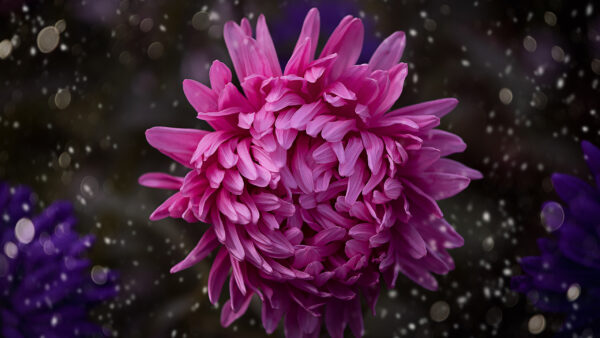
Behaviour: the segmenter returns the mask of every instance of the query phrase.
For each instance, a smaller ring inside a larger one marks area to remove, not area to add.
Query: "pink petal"
[[[334,162],[338,159],[337,158],[330,145],[331,144],[327,142],[323,143],[319,146],[312,152],[312,156],[316,163],[319,164],[325,164]]]
[[[266,62],[270,69],[270,76],[281,76],[282,74],[280,66],[274,45],[268,29],[264,15],[261,14],[258,19],[256,29],[256,39],[258,46],[262,53],[266,58]]]
[[[214,198],[213,194],[215,191],[215,189],[208,187],[207,187],[202,194],[201,198],[198,202],[197,208],[198,218],[203,221],[204,221],[209,209],[208,207],[212,207],[212,202],[209,203],[209,199],[213,200],[214,202]]]
[[[256,132],[261,133],[270,129],[275,121],[275,117],[272,111],[268,111],[263,108],[259,110],[256,114],[254,119],[253,126]]]
[[[169,208],[175,203],[182,199],[184,197],[179,193],[177,193],[171,196],[158,207],[155,210],[150,216],[149,219],[154,221],[155,220],[159,220],[165,218],[169,216]]]
[[[286,65],[284,72],[287,75],[292,74],[299,75],[303,75],[308,65],[312,60],[315,51],[311,54],[311,49],[312,43],[310,38],[305,38],[304,42],[299,41],[298,48],[295,49],[290,59]]]
[[[325,312],[325,322],[329,335],[333,338],[342,338],[345,336],[343,334],[345,326],[348,324],[344,317],[344,309],[341,302],[330,302],[326,305]]]
[[[236,260],[232,258],[230,260],[232,267],[232,275],[238,290],[242,295],[246,295],[246,285],[245,280],[246,272],[245,265]],[[239,303],[232,301],[233,308],[237,313]],[[234,304],[234,303],[238,303],[238,304]]]
[[[293,55],[299,49],[301,44],[308,38],[310,39],[310,45],[309,54],[311,61],[314,56],[317,47],[319,35],[320,23],[320,19],[319,12],[316,8],[312,8],[307,14],[305,18],[299,38],[294,50]]]
[[[322,132],[322,137],[329,142],[336,142],[341,141],[348,132],[352,131],[357,130],[356,125],[356,119],[351,119],[349,120],[341,120],[329,122],[325,123]]]
[[[294,129],[278,129],[274,131],[277,138],[277,143],[278,141],[282,148],[287,150],[291,148],[294,141],[294,140],[298,134],[298,130]]]
[[[271,175],[270,171],[269,171],[263,167],[258,165],[256,165],[257,178],[253,180],[249,180],[250,183],[257,187],[266,187],[271,181],[272,176]]]
[[[241,195],[244,190],[244,183],[243,179],[237,170],[227,170],[224,177],[223,186],[230,192],[235,195]]]
[[[264,211],[271,211],[275,210],[279,208],[281,204],[279,199],[276,195],[266,192],[258,192],[260,193],[253,194],[252,197],[257,206],[259,210]]]
[[[470,179],[462,175],[439,172],[427,172],[415,178],[414,182],[427,194],[436,200],[441,200],[453,196],[466,188],[470,182]]]
[[[255,113],[239,113],[238,118],[238,122],[237,126],[244,129],[250,129],[255,119]]]
[[[383,154],[384,146],[383,141],[377,136],[372,133],[368,132],[361,132],[361,137],[363,141],[364,147],[367,154],[368,164],[369,169],[373,172],[378,172],[380,167],[382,163],[381,159]]]
[[[249,21],[245,16],[244,18],[242,18],[240,22],[240,26],[242,30],[246,37],[252,37],[253,33],[252,34],[252,29],[251,25]]]
[[[272,151],[270,151],[270,156],[273,162],[278,169],[282,169],[286,166],[287,162],[287,152],[281,147],[277,147]]]
[[[408,252],[409,255],[415,259],[419,259],[425,256],[427,253],[426,243],[425,242],[418,231],[410,224],[404,223],[400,223],[400,225],[396,228],[398,236],[399,241],[398,245]]]
[[[284,233],[285,236],[288,240],[293,246],[297,246],[301,243],[304,238],[304,236],[303,232],[299,228],[293,227],[289,227]]]
[[[345,69],[356,63],[360,55],[362,47],[364,35],[364,29],[361,20],[356,18],[352,18],[347,16],[340,23],[328,40],[321,53],[321,57],[336,53],[338,56],[331,69],[330,78],[333,80],[338,78]]]
[[[219,93],[223,90],[226,84],[230,83],[232,79],[232,75],[230,69],[226,65],[216,59],[212,64],[210,68],[209,74],[211,86],[214,92]]]
[[[194,163],[197,167],[201,167],[203,161],[214,154],[224,142],[230,140],[231,134],[227,132],[223,131],[214,131],[206,134],[197,144],[197,146],[191,158],[191,162]]]
[[[248,112],[253,112],[254,110],[253,106],[247,100],[233,83],[227,83],[222,91],[219,95],[218,102],[218,109],[222,111],[226,109],[230,109],[231,113]]]
[[[272,157],[263,149],[261,147],[251,146],[252,152],[252,154],[254,158],[259,164],[259,165],[272,172],[277,172],[279,168],[275,163]]]
[[[437,204],[433,198],[424,192],[418,187],[407,180],[403,180],[402,182],[407,192],[407,197],[411,202],[411,206],[413,203],[432,215],[436,216],[440,218],[443,217],[442,212]]]
[[[352,333],[357,337],[358,337],[364,334],[364,325],[363,321],[361,303],[359,298],[355,297],[351,302],[351,305],[346,307],[346,317],[349,323]]]
[[[225,244],[229,252],[232,257],[239,261],[243,260],[245,256],[245,251],[240,239],[236,224],[235,224],[227,220],[225,222],[225,229],[226,233]]]
[[[316,234],[311,240],[312,245],[317,246],[322,246],[331,242],[342,240],[346,234],[346,230],[341,227],[334,227],[327,229],[323,230]]]
[[[380,165],[378,171],[371,173],[371,175],[368,180],[365,184],[362,190],[362,194],[365,195],[369,194],[381,181],[384,177],[386,172],[386,170],[385,166],[381,165]],[[359,163],[361,162],[356,162]]]
[[[407,64],[401,63],[392,67],[389,71],[389,81],[390,81],[387,92],[377,107],[374,111],[374,115],[379,115],[384,113],[388,111],[400,96],[402,92],[405,79],[408,73]]]
[[[194,152],[196,148],[204,137],[205,136],[210,133],[206,131],[193,129],[185,129],[162,127],[154,127],[146,130],[146,138],[149,144],[167,156],[187,167],[191,167],[191,164]]]
[[[289,92],[282,95],[279,99],[272,102],[268,102],[265,106],[266,109],[272,111],[278,111],[288,107],[301,105],[305,103],[304,99],[299,95],[295,93]]]
[[[258,179],[258,175],[256,167],[250,155],[249,150],[249,144],[250,142],[248,138],[239,142],[237,146],[237,151],[239,158],[237,165],[241,175],[242,175],[250,180]]]
[[[440,160],[440,152],[438,149],[430,147],[423,147],[419,150],[410,153],[410,159],[405,165],[400,168],[400,172],[406,173],[408,175],[415,175],[419,176],[425,170],[435,164]]]
[[[457,104],[458,104],[458,100],[451,98],[444,99],[440,99],[431,101],[424,102],[417,104],[400,108],[385,114],[389,117],[403,115],[433,115],[439,118],[444,116],[454,109]]]
[[[343,227],[348,228],[352,226],[352,220],[347,218],[343,216],[332,208],[330,204],[321,203],[317,206],[317,210],[319,214],[320,214],[327,219],[336,224]]]
[[[336,82],[335,82],[326,89],[326,91],[346,100],[356,100],[356,94],[352,91],[347,88],[342,82],[338,81]]]
[[[348,181],[348,187],[346,191],[345,199],[346,203],[351,205],[355,203],[364,187],[365,174],[365,167],[362,161],[357,161],[353,173],[350,177]]]
[[[256,224],[260,218],[260,214],[256,205],[254,201],[247,192],[244,192],[240,197],[241,202],[245,204],[249,210],[251,214],[251,223]]]
[[[294,258],[292,265],[294,268],[299,269],[306,267],[310,263],[315,261],[319,261],[321,258],[316,248],[309,246],[304,246],[299,248],[295,251]]]
[[[308,151],[306,142],[304,139],[300,139],[297,143],[297,147],[296,151],[292,160],[292,172],[298,184],[304,193],[311,193],[314,189],[314,183],[311,168],[307,164],[305,160],[307,156]]]
[[[230,220],[234,223],[238,221],[238,215],[233,205],[230,194],[227,190],[221,189],[217,196],[217,206],[220,212],[224,215]]]
[[[221,317],[220,322],[223,327],[227,327],[233,323],[233,322],[239,318],[246,312],[252,298],[253,293],[248,293],[245,297],[240,307],[238,312],[233,312],[231,304],[231,300],[228,300],[223,306],[221,313]]]
[[[272,334],[276,329],[281,318],[286,311],[286,309],[282,307],[278,308],[274,308],[267,302],[263,302],[262,307],[262,320],[263,326],[268,334]]]
[[[368,242],[360,240],[355,239],[351,239],[351,240],[346,241],[345,248],[345,253],[348,258],[354,257],[354,256],[358,255],[365,256],[363,255],[368,255],[370,252],[369,245],[368,247]]]
[[[265,81],[265,77],[259,74],[255,74],[246,77],[241,83],[242,89],[248,101],[251,105],[257,109],[262,106],[264,102],[265,96],[261,89]]]
[[[478,171],[470,168],[456,161],[448,159],[440,159],[436,164],[435,171],[453,174],[464,176],[472,180],[479,179],[483,178],[483,175]]]
[[[325,104],[320,100],[310,103],[304,104],[297,110],[295,112],[291,118],[289,123],[290,127],[300,130],[304,130],[309,122],[316,116],[320,114],[325,111]]]
[[[220,242],[224,244],[226,237],[225,229],[223,221],[217,208],[212,208],[211,213],[211,219],[215,234]]]
[[[394,200],[398,198],[402,192],[403,188],[401,182],[398,180],[394,178],[388,178],[384,183],[384,194],[389,198]]]
[[[198,113],[215,111],[217,108],[217,103],[218,95],[214,91],[202,84],[196,81],[187,79],[183,81],[183,87],[184,93],[186,97],[190,103]]]
[[[220,185],[225,175],[225,171],[219,168],[217,164],[215,163],[214,163],[208,167],[206,171],[206,176],[212,188],[217,189]]]
[[[399,31],[392,34],[381,43],[372,56],[369,62],[369,71],[371,72],[378,69],[387,70],[399,62],[405,47],[405,33]]]
[[[226,248],[221,248],[215,258],[211,267],[208,279],[208,286],[207,284],[209,300],[213,304],[217,304],[223,285],[229,274],[230,262]]]
[[[266,151],[269,152],[275,152],[278,146],[274,136],[272,133],[267,132],[266,134],[259,138],[254,138],[252,139],[252,143],[257,145],[261,147]]]
[[[229,21],[224,26],[224,39],[235,69],[238,79],[242,81],[249,75],[253,74],[252,70],[247,68],[246,61],[249,58],[246,43],[248,35],[242,30],[242,28],[233,22]]]
[[[460,137],[456,135],[446,131],[440,130],[431,130],[428,134],[427,138],[425,138],[425,143],[427,146],[436,148],[440,150],[440,156],[446,156],[451,154],[463,152],[466,148],[466,145]]]
[[[366,223],[361,223],[354,226],[349,230],[348,234],[353,238],[364,241],[369,239],[373,236],[375,235],[375,229],[373,225],[374,224]]]
[[[186,258],[171,268],[170,273],[175,273],[188,268],[202,260],[208,256],[219,244],[214,231],[211,227],[204,234],[198,242],[196,246],[190,252],[186,257]]]
[[[179,190],[183,182],[183,178],[179,177],[172,176],[164,173],[146,173],[139,178],[138,182],[140,185],[152,188],[156,188],[174,190]]]
[[[340,161],[339,170],[339,174],[344,177],[352,175],[355,169],[356,163],[363,150],[363,143],[359,137],[353,137],[349,139],[344,151],[344,156],[343,161]]]
[[[237,145],[237,139],[232,139],[232,140],[218,147],[218,158],[219,162],[225,169],[229,169],[236,165],[238,160],[238,155],[234,153],[233,149],[235,149]]]
[[[298,309],[297,313],[297,317],[298,325],[300,329],[303,333],[307,335],[314,334],[319,334],[315,331],[320,327],[321,318],[315,316],[309,312],[302,309]]]

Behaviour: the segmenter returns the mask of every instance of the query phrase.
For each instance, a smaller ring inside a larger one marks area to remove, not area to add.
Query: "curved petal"
[[[392,34],[381,43],[372,56],[369,62],[369,71],[371,72],[378,69],[387,70],[399,62],[404,50],[406,41],[404,32],[399,31]]]
[[[203,84],[193,80],[187,79],[183,81],[183,87],[184,93],[186,97],[189,102],[194,108],[198,113],[215,111],[217,108],[217,103],[218,95],[214,91],[207,87]]]
[[[296,53],[297,49],[299,49],[301,44],[308,38],[310,39],[310,47],[308,52],[311,62],[314,56],[317,46],[319,36],[320,24],[320,19],[319,12],[317,8],[312,8],[307,14],[304,21],[301,32],[298,39],[297,43],[292,54]]]
[[[167,156],[187,167],[192,167],[191,163],[193,155],[199,143],[209,132],[201,130],[163,127],[154,127],[147,130],[145,134],[149,144]]]
[[[152,188],[166,189],[175,190],[179,190],[183,182],[183,178],[179,177],[172,176],[168,174],[162,173],[146,173],[139,178],[138,182],[140,185]]]
[[[357,18],[352,18],[347,16],[339,24],[332,34],[324,47],[320,57],[324,57],[333,54],[337,54],[337,58],[331,68],[331,71],[329,76],[331,81],[336,79],[349,67],[355,64],[361,53],[364,35],[364,29],[361,20]]]
[[[266,62],[270,69],[271,76],[281,76],[282,74],[281,69],[276,52],[272,39],[267,26],[265,17],[261,14],[258,19],[256,29],[256,38],[257,44],[262,53],[266,58]]]

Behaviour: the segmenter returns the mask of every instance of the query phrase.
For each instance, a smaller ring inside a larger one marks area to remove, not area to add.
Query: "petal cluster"
[[[512,283],[513,288],[528,295],[536,307],[542,310],[565,315],[565,322],[560,333],[571,338],[575,332],[584,336],[592,336],[600,334],[600,263],[600,149],[585,141],[581,145],[595,184],[594,187],[576,177],[563,174],[553,174],[552,179],[555,190],[563,203],[547,202],[542,209],[542,218],[548,228],[554,232],[555,236],[551,238],[542,238],[538,240],[541,256],[526,257],[521,260],[521,266],[525,274],[513,278]]]
[[[90,262],[81,256],[92,246],[94,239],[91,235],[80,237],[72,230],[76,222],[70,203],[57,201],[38,215],[33,215],[34,202],[32,192],[24,186],[12,188],[0,181],[0,255],[0,334],[4,337],[12,338],[29,337],[65,337],[102,335],[102,328],[88,319],[88,311],[102,301],[116,295],[115,273],[107,272],[98,278],[102,285],[93,282],[90,273]]]
[[[400,273],[426,288],[434,289],[438,286],[431,273],[444,274],[453,269],[453,262],[446,250],[462,246],[463,240],[444,219],[436,201],[452,196],[466,188],[471,179],[480,178],[480,173],[444,157],[464,150],[466,146],[458,136],[436,129],[442,116],[450,112],[458,102],[453,99],[443,99],[390,110],[402,92],[408,65],[399,62],[405,45],[405,34],[397,31],[381,43],[367,64],[357,64],[363,39],[363,26],[360,19],[347,16],[340,22],[320,52],[316,54],[320,26],[318,10],[312,8],[307,15],[292,55],[283,70],[280,65],[264,16],[259,16],[254,33],[248,20],[226,23],[224,37],[241,89],[233,83],[231,69],[215,60],[210,69],[210,87],[191,80],[184,80],[183,89],[198,118],[207,121],[214,131],[157,127],[148,130],[146,136],[151,145],[189,169],[185,178],[151,172],[139,178],[142,185],[176,191],[150,216],[153,220],[172,217],[211,225],[188,256],[173,268],[172,273],[191,266],[216,250],[216,254],[208,280],[208,294],[211,302],[216,303],[224,286],[229,288],[229,299],[223,306],[221,322],[226,327],[245,312],[254,294],[262,300],[262,322],[268,333],[273,332],[282,318],[289,337],[318,336],[323,322],[331,336],[341,337],[347,325],[357,337],[363,333],[361,295],[373,310],[380,288],[380,278],[392,287]]]

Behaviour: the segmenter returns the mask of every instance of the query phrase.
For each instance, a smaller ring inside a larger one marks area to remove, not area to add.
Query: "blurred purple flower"
[[[542,219],[549,230],[554,230],[556,235],[552,238],[542,238],[538,240],[541,256],[525,257],[521,260],[521,267],[526,274],[512,278],[512,287],[519,292],[526,293],[536,307],[541,310],[565,315],[565,321],[561,331],[562,335],[571,337],[574,333],[592,332],[600,335],[600,189],[600,150],[585,140],[582,145],[585,158],[596,184],[592,186],[573,176],[557,173],[552,176],[553,186],[564,203],[547,202],[542,209]]]
[[[88,235],[80,238],[73,229],[76,222],[71,204],[67,202],[56,202],[47,208],[39,215],[33,215],[34,202],[31,190],[23,186],[12,188],[7,184],[0,181],[0,333],[5,337],[11,338],[24,337],[62,337],[102,335],[102,328],[90,320],[88,310],[102,301],[115,296],[117,292],[115,273],[102,269],[90,275],[90,262],[81,256],[92,246],[95,237]]]

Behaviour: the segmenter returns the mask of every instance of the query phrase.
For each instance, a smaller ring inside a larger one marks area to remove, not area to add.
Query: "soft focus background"
[[[524,296],[510,291],[510,277],[519,273],[518,257],[537,254],[536,238],[548,235],[540,220],[539,212],[542,202],[555,197],[549,177],[554,170],[588,177],[578,142],[585,139],[600,146],[600,4],[586,1],[476,1],[340,0],[305,1],[223,0],[210,1],[90,0],[0,0],[0,180],[30,185],[37,191],[41,206],[56,199],[73,200],[79,219],[78,231],[95,233],[100,238],[91,254],[94,264],[121,271],[121,296],[94,312],[94,317],[121,337],[264,337],[258,303],[229,329],[219,327],[219,310],[210,305],[205,290],[209,261],[172,276],[168,272],[195,244],[207,225],[171,220],[148,222],[149,213],[169,195],[164,192],[139,187],[136,179],[146,171],[180,171],[179,167],[146,144],[143,131],[154,125],[207,128],[184,99],[181,83],[185,77],[207,82],[209,65],[215,58],[231,65],[221,36],[224,22],[265,13],[282,62],[290,55],[306,12],[313,6],[321,8],[322,38],[329,34],[346,13],[362,17],[366,28],[364,62],[381,40],[398,29],[407,33],[407,46],[403,61],[410,64],[406,87],[398,106],[443,97],[457,97],[461,104],[442,121],[442,127],[463,137],[469,148],[456,158],[486,175],[457,197],[441,202],[447,218],[465,238],[465,246],[452,252],[458,268],[440,279],[440,290],[431,293],[401,277],[396,289],[382,291],[376,316],[366,315],[366,336],[371,337],[525,337],[541,331],[538,336],[548,337],[560,327],[562,318],[536,311]]]

